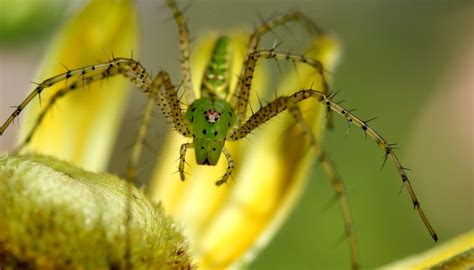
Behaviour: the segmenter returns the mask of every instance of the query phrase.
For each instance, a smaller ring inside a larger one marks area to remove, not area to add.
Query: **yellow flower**
[[[191,153],[187,157],[187,178],[184,183],[179,180],[175,164],[180,144],[187,140],[172,132],[163,140],[165,145],[146,190],[149,197],[153,202],[160,202],[166,211],[181,225],[189,241],[194,259],[201,269],[222,269],[249,262],[268,241],[286,218],[304,188],[309,168],[315,158],[314,154],[310,151],[301,130],[290,115],[285,113],[263,125],[261,129],[250,135],[250,139],[226,143],[237,166],[232,174],[235,181],[217,188],[214,183],[225,171],[225,161],[222,157],[216,167],[197,166]],[[124,89],[129,84],[124,78],[113,78],[83,88],[61,99],[43,121],[27,150],[55,156],[85,168],[98,171],[103,170],[108,161],[113,141],[128,92]],[[129,56],[132,50],[136,52],[136,18],[132,2],[123,0],[119,6],[116,1],[96,1],[87,6],[63,28],[53,45],[37,78],[41,80],[66,71],[57,64],[62,63],[71,69],[95,63],[104,50],[116,56]],[[277,95],[287,95],[303,88],[321,89],[321,78],[314,69],[304,64],[295,64],[296,71],[281,74],[277,88]],[[329,36],[320,36],[309,44],[306,56],[318,59],[323,63],[326,71],[333,70],[338,58],[339,48],[337,41]],[[198,94],[201,76],[209,57],[215,35],[206,35],[195,47],[192,62],[193,85]],[[326,109],[313,99],[300,104],[306,121],[311,125],[318,141],[326,124],[325,116]],[[252,88],[251,102],[254,107],[257,103],[257,94],[264,98],[274,98],[273,90],[265,91],[273,78],[267,75],[265,71],[258,66]],[[230,34],[234,47],[232,74],[238,73],[242,68],[244,49],[250,33],[231,30]],[[37,117],[40,107],[33,101],[24,121],[28,127],[22,129],[20,141],[24,139]],[[41,95],[42,102],[47,104],[49,97],[66,84],[60,83]],[[69,80],[81,80],[80,76]],[[232,86],[238,81],[233,78]]]
[[[197,166],[191,153],[187,157],[187,161],[190,165],[187,169],[188,176],[184,183],[179,180],[179,176],[172,173],[176,171],[175,166],[170,166],[177,158],[177,147],[187,140],[173,134],[164,142],[165,148],[155,168],[154,175],[149,186],[148,193],[153,201],[161,201],[168,212],[184,225],[185,232],[190,241],[192,251],[200,267],[204,269],[224,269],[236,263],[244,263],[250,261],[258,250],[265,246],[291,210],[305,185],[309,166],[314,160],[312,153],[307,153],[307,145],[300,142],[304,138],[298,129],[288,130],[296,125],[290,115],[282,115],[264,125],[262,129],[251,135],[249,140],[227,143],[236,165],[233,175],[234,182],[217,188],[214,184],[226,169],[226,161],[222,158],[215,167]],[[313,86],[317,89],[320,82],[317,73],[308,66],[297,64],[297,75],[294,71],[284,75],[278,86],[278,95],[286,95],[297,89]],[[322,60],[327,70],[332,70],[337,59],[338,45],[330,36],[315,40],[307,55]],[[213,36],[197,44],[193,60],[192,73],[194,77],[194,89],[199,89],[200,81],[199,74],[203,74],[205,62],[209,57]],[[302,110],[318,136],[325,123],[325,109],[312,100],[303,104]],[[264,70],[257,69],[252,91],[267,89],[265,79],[270,80]],[[243,48],[248,35],[242,34],[233,34],[234,48]],[[232,74],[236,74],[241,68],[243,52],[235,51],[234,56],[234,65]],[[258,95],[274,97],[273,90]]]

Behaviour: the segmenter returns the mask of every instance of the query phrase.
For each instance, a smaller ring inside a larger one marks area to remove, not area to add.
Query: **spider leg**
[[[351,257],[352,269],[358,269],[360,263],[357,240],[354,228],[348,200],[342,178],[338,174],[333,162],[328,157],[327,153],[323,151],[309,125],[305,121],[302,115],[301,111],[294,99],[290,98],[287,101],[288,110],[290,113],[300,126],[305,134],[309,139],[311,145],[323,169],[324,173],[328,176],[330,184],[332,185],[335,191],[337,200],[338,199],[344,223],[346,238],[347,236]]]
[[[95,65],[86,66],[81,68],[70,70],[66,72],[47,79],[41,83],[28,95],[8,118],[0,128],[0,136],[5,130],[29,103],[46,89],[58,83],[69,79],[75,76],[79,76],[75,80],[65,87],[59,90],[52,96],[47,105],[42,111],[38,117],[33,127],[24,141],[19,148],[20,149],[29,142],[40,125],[46,114],[53,106],[58,99],[69,93],[86,85],[112,77],[121,74],[135,84],[139,90],[152,98],[175,129],[184,136],[191,136],[184,121],[181,110],[178,97],[167,73],[162,71],[157,76],[153,81],[141,64],[133,59],[125,58],[116,58],[108,62]],[[161,86],[164,86],[164,91],[161,91]]]
[[[252,53],[256,51],[260,43],[262,36],[275,28],[279,26],[283,26],[290,22],[297,21],[301,21],[308,27],[309,31],[318,36],[322,36],[324,32],[317,24],[303,13],[298,11],[293,11],[286,14],[280,15],[266,21],[257,27],[251,35],[248,43],[246,56],[244,62],[239,78],[244,78],[246,73],[248,70],[248,64],[251,60]],[[235,94],[231,100],[231,104],[233,108],[237,108],[241,101],[241,94],[246,91],[244,88],[245,81],[240,81],[237,85],[237,87],[234,92]],[[242,124],[245,118],[245,109],[242,115],[241,120],[238,120],[238,125]],[[248,103],[248,100],[245,102]]]
[[[175,0],[165,0],[166,4],[172,13],[175,19],[176,23],[178,27],[179,40],[180,60],[181,71],[183,83],[184,93],[186,101],[190,104],[194,101],[195,95],[193,90],[191,78],[190,59],[190,44],[189,33],[187,25],[184,17],[181,11],[177,7]]]
[[[345,233],[348,239],[349,246],[352,264],[353,269],[357,269],[359,265],[359,257],[357,240],[353,228],[353,224],[349,206],[342,179],[338,175],[333,163],[327,156],[327,154],[323,151],[310,127],[305,121],[297,104],[301,100],[297,99],[297,95],[292,95],[287,97],[278,97],[277,99],[263,107],[249,118],[245,124],[230,135],[230,140],[237,140],[244,137],[257,127],[275,116],[281,112],[288,110],[303,130],[304,134],[310,139],[310,144],[319,160],[325,173],[329,178],[331,184],[335,190],[341,208],[345,229]]]
[[[131,183],[135,182],[136,174],[136,170],[145,139],[147,131],[149,127],[152,112],[154,103],[152,99],[148,99],[145,108],[142,121],[141,121],[139,130],[136,137],[130,157],[128,161],[126,179]]]
[[[192,137],[191,133],[184,118],[179,98],[176,90],[174,85],[173,85],[167,72],[161,70],[157,75],[153,81],[151,88],[153,91],[149,94],[150,98],[154,99],[156,104],[158,105],[163,114],[171,125],[177,131],[182,135],[186,137]]]
[[[229,136],[229,140],[237,140],[245,137],[254,129],[280,113],[288,109],[289,99],[296,104],[311,97],[315,99],[337,114],[343,116],[350,124],[354,124],[363,130],[365,134],[376,142],[377,144],[392,161],[401,178],[404,185],[412,201],[414,208],[418,213],[428,231],[433,239],[437,241],[438,237],[421,207],[418,199],[415,193],[407,175],[406,170],[401,164],[390,143],[372,128],[368,126],[367,122],[362,120],[358,117],[332,100],[323,92],[310,89],[303,89],[289,96],[285,96],[279,97],[256,112],[241,126],[235,130],[233,130]]]
[[[91,65],[71,70],[45,80],[37,85],[37,86],[22,102],[0,127],[0,134],[1,136],[6,129],[21,112],[35,97],[40,95],[44,90],[62,81],[66,81],[75,76],[79,77],[73,82],[64,88],[65,91],[72,91],[82,86],[87,85],[93,82],[103,80],[121,73],[123,74],[136,84],[139,89],[146,93],[150,91],[146,86],[150,84],[151,80],[145,70],[140,63],[132,59],[124,58],[116,58],[111,61],[95,65]]]
[[[228,162],[228,166],[225,173],[220,180],[216,181],[216,186],[219,186],[227,182],[229,177],[230,177],[234,168],[234,162],[230,154],[226,148],[224,147],[222,150],[222,152],[225,156]],[[188,148],[194,148],[194,147],[193,143],[185,143],[181,145],[180,150],[180,154],[179,159],[180,161],[178,170],[179,172],[181,181],[184,181],[185,179],[184,167],[186,162],[185,159],[186,153]]]
[[[139,131],[137,135],[127,169],[127,179],[130,180],[134,179],[136,175],[136,166],[138,162],[149,124],[154,103],[159,104],[159,107],[163,114],[174,128],[184,136],[190,137],[190,133],[183,118],[179,100],[177,93],[167,73],[162,70],[154,79],[151,85],[151,92],[148,96],[152,97],[147,101],[143,119],[141,123]],[[165,91],[161,91],[162,87],[164,87]]]
[[[272,50],[260,50],[251,53],[247,62],[246,63],[244,75],[242,81],[242,87],[239,89],[241,90],[237,95],[238,99],[238,103],[236,108],[236,112],[238,116],[237,125],[239,126],[243,124],[243,123],[249,102],[250,91],[251,87],[256,64],[259,59],[267,59],[284,60],[308,64],[316,70],[320,76],[321,80],[322,91],[325,93],[328,93],[329,86],[326,77],[324,73],[324,68],[322,63],[318,60],[300,55],[289,54],[283,53],[277,53]]]
[[[264,34],[278,26],[284,25],[289,22],[294,21],[302,21],[308,25],[311,31],[318,35],[322,35],[323,33],[322,29],[317,25],[309,18],[304,14],[298,11],[294,11],[283,15],[278,16],[269,20],[256,28],[250,37],[248,45],[246,60],[244,61],[244,67],[250,58],[250,54],[257,50],[257,48],[261,40],[261,38]],[[245,69],[243,69],[241,73],[242,77],[244,75]]]
[[[179,168],[179,172],[181,181],[183,181],[185,180],[184,167],[186,162],[185,159],[186,153],[188,148],[194,148],[194,147],[193,143],[185,143],[181,145],[180,150],[180,155],[179,160],[180,158]]]
[[[225,173],[220,180],[216,181],[216,186],[219,186],[227,182],[229,177],[230,177],[234,168],[234,162],[228,150],[224,147],[222,150],[222,152],[225,156],[228,162],[228,166]]]
[[[134,144],[131,154],[128,161],[127,168],[126,179],[129,184],[127,187],[127,198],[133,198],[132,197],[132,186],[135,182],[136,176],[136,170],[148,128],[150,123],[151,115],[154,103],[152,99],[148,99],[146,104],[143,118],[140,124],[140,127],[136,138]],[[130,225],[132,221],[132,209],[131,200],[129,199],[126,202],[125,229],[125,241],[126,239],[124,259],[125,263],[125,269],[131,269],[131,240],[129,232],[130,232]]]
[[[344,117],[349,123],[353,123],[364,131],[364,133],[374,140],[380,148],[384,151],[385,155],[389,156],[398,172],[402,180],[402,182],[410,196],[415,210],[417,211],[425,226],[429,232],[433,240],[437,241],[438,237],[421,207],[418,199],[415,193],[406,173],[407,169],[403,167],[393,149],[392,145],[374,129],[368,126],[367,121],[364,121],[346,109],[342,107],[325,94],[321,92],[309,89],[305,89],[295,93],[303,98],[308,94],[315,98],[320,102],[326,105],[331,110]]]

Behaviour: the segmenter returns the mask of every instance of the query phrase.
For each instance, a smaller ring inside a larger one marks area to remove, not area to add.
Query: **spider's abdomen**
[[[194,101],[187,110],[186,114],[186,118],[190,130],[193,136],[193,141],[196,157],[197,164],[212,165],[216,165],[219,159],[223,147],[229,131],[236,121],[236,117],[229,103],[224,100],[216,98],[203,97]]]
[[[231,64],[231,60],[232,52],[231,42],[229,38],[224,36],[221,36],[216,40],[212,54],[202,79],[201,92],[201,96],[208,97],[213,97],[226,98],[229,93],[229,69]]]

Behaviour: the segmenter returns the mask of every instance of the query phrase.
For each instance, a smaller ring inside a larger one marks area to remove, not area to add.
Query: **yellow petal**
[[[290,115],[282,115],[263,125],[262,129],[253,133],[248,140],[226,143],[235,161],[236,167],[233,174],[236,181],[218,188],[213,184],[224,173],[226,166],[226,159],[221,159],[217,167],[197,166],[191,152],[186,156],[190,167],[186,167],[187,178],[184,183],[180,182],[178,176],[171,173],[176,170],[168,165],[177,160],[179,145],[186,140],[173,136],[169,138],[154,175],[150,189],[150,195],[155,200],[160,200],[172,216],[183,225],[186,235],[190,240],[192,253],[202,269],[224,269],[243,259],[251,259],[254,255],[253,251],[266,244],[292,208],[304,185],[309,166],[314,157],[306,152],[306,146],[298,141],[298,129],[288,132],[288,128],[295,125]],[[319,75],[311,68],[305,65],[297,64],[298,74],[291,72],[284,78],[278,88],[279,94],[287,94],[312,85],[317,88],[320,81]],[[330,37],[324,37],[311,45],[311,52],[306,55],[319,59],[324,63],[326,70],[332,70],[338,55],[338,42]],[[308,121],[314,128],[316,134],[320,135],[324,120],[325,110],[313,100],[304,103],[302,109]],[[193,69],[193,79],[198,82],[210,53],[211,39],[204,44],[196,49],[197,54],[194,58],[193,66],[199,65],[201,69]],[[261,91],[265,88],[265,79],[270,79],[258,65],[257,69],[252,87],[253,92],[259,91],[260,96],[266,95]],[[234,48],[241,48],[236,57],[240,55],[240,59],[233,61],[241,65],[234,67],[238,75],[243,61],[242,57],[246,43],[234,41]],[[200,84],[195,83],[196,90]]]
[[[211,268],[218,267],[224,268],[244,257],[249,260],[255,256],[254,252],[259,250],[267,243],[291,210],[305,185],[309,166],[315,158],[312,152],[307,152],[308,146],[302,143],[301,131],[296,128],[290,131],[288,127],[294,127],[295,121],[289,114],[285,114],[264,125],[262,130],[256,132],[246,144],[251,144],[242,158],[240,170],[236,174],[236,185],[221,212],[215,217],[215,221],[204,231],[202,260],[200,265]],[[320,82],[319,77],[313,69],[305,65],[297,65],[298,74],[291,72],[283,79],[278,88],[279,94],[287,94],[312,85],[316,90]],[[313,43],[311,52],[307,55],[322,61],[326,69],[333,67],[339,49],[337,41],[330,37],[325,37]],[[318,138],[324,125],[325,109],[313,100],[309,100],[300,106],[307,120],[313,127]]]
[[[229,186],[216,187],[214,183],[224,174],[227,164],[226,158],[221,158],[216,166],[209,167],[196,165],[192,150],[187,154],[186,162],[191,165],[186,167],[186,182],[181,182],[175,166],[178,155],[179,146],[188,140],[172,132],[164,142],[165,147],[156,166],[149,188],[149,195],[153,200],[161,202],[166,210],[186,227],[188,237],[192,238],[192,243],[197,243],[204,227],[212,220],[222,204],[227,200],[230,190]],[[199,89],[203,73],[212,50],[213,43],[218,35],[212,33],[198,41],[191,59],[194,89]],[[246,42],[248,34],[236,33],[231,35],[235,51],[232,70],[234,74],[240,71]],[[236,146],[227,144],[228,149],[232,152],[232,156],[238,168],[240,160]],[[231,85],[235,85],[237,82],[234,77],[231,81]]]
[[[129,94],[128,88],[131,84],[124,78],[112,78],[105,81],[92,84],[76,91],[59,100],[47,115],[34,137],[29,149],[39,153],[52,155],[90,170],[103,170],[107,164],[109,156],[124,108],[126,98]],[[40,82],[50,77],[67,71],[61,64],[70,69],[98,63],[98,59],[106,60],[113,56],[130,56],[132,51],[137,53],[137,27],[135,11],[132,1],[94,0],[73,16],[59,32],[56,38],[53,42],[36,78]],[[28,110],[23,121],[26,128],[21,129],[20,143],[27,134],[34,123],[39,112],[53,94],[66,85],[65,81],[44,90],[41,95],[42,107],[36,99],[28,106]],[[68,83],[82,78],[74,77],[69,79]]]
[[[439,269],[448,269],[453,270],[472,269],[474,266],[474,230],[472,230],[451,240],[446,243],[440,245],[420,254],[396,262],[381,268],[381,269],[392,270],[398,270]]]

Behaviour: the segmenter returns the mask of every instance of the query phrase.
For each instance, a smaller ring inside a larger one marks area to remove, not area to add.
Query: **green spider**
[[[402,166],[391,145],[364,121],[336,103],[330,93],[323,66],[320,61],[301,55],[277,52],[275,47],[269,50],[257,50],[258,46],[263,35],[274,28],[292,21],[303,21],[316,36],[324,33],[314,22],[300,12],[290,12],[267,21],[256,29],[250,37],[242,70],[236,87],[232,90],[229,82],[230,58],[233,52],[230,39],[225,36],[219,37],[215,42],[213,51],[202,79],[199,98],[195,98],[191,82],[190,61],[190,45],[186,23],[174,0],[167,0],[166,3],[173,14],[179,31],[180,64],[183,81],[182,86],[185,100],[192,101],[184,114],[181,105],[181,99],[167,72],[162,70],[153,79],[138,60],[132,58],[115,57],[111,60],[103,63],[73,69],[45,80],[36,87],[8,118],[0,128],[0,136],[12,122],[31,101],[49,87],[72,78],[77,78],[54,94],[38,118],[22,145],[29,143],[46,114],[59,98],[86,85],[117,75],[122,75],[136,85],[150,100],[149,104],[157,106],[174,129],[185,137],[192,138],[192,142],[182,144],[179,153],[179,172],[181,180],[185,180],[184,168],[187,149],[194,149],[196,160],[199,165],[216,165],[221,155],[224,155],[228,163],[226,172],[215,184],[219,186],[227,182],[234,168],[234,161],[225,146],[226,141],[236,141],[244,138],[256,128],[284,111],[289,112],[308,138],[318,157],[336,190],[342,209],[351,252],[353,268],[357,268],[359,264],[357,247],[348,205],[342,182],[338,177],[334,166],[319,146],[310,127],[303,118],[299,103],[310,98],[325,105],[329,111],[340,115],[350,123],[360,127],[384,152],[386,157],[392,160],[411,198],[413,204],[433,239],[437,241],[437,235],[425,215],[414,192],[406,173],[406,169]],[[322,89],[301,89],[288,96],[280,96],[247,117],[247,111],[254,72],[257,62],[262,59],[272,59],[308,64],[320,74]],[[128,180],[135,178],[135,169],[143,141],[143,136],[139,136],[135,144],[127,173]],[[147,106],[140,134],[147,128],[152,106]]]

